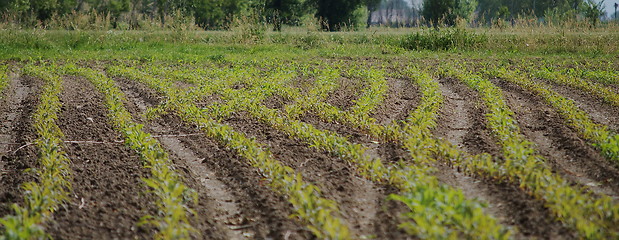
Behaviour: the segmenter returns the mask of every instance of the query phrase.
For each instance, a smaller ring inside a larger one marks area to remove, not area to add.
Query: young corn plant
[[[413,166],[385,166],[380,159],[368,157],[361,145],[351,143],[346,139],[328,131],[321,131],[310,125],[286,116],[286,112],[268,108],[262,105],[260,101],[250,100],[257,97],[251,92],[261,92],[260,90],[250,91],[241,91],[229,90],[221,93],[226,100],[238,103],[233,107],[238,111],[247,111],[255,118],[295,138],[303,141],[318,149],[330,152],[339,157],[357,166],[360,175],[377,182],[387,182],[393,184],[401,190],[402,194],[391,196],[396,200],[406,203],[412,211],[406,215],[412,220],[401,225],[412,234],[425,238],[454,238],[463,235],[475,238],[490,238],[505,239],[511,234],[493,219],[483,213],[481,204],[466,199],[461,192],[439,184],[437,179],[431,175],[432,168],[425,162],[431,153],[427,150],[422,150],[435,143],[430,139],[426,139],[419,145],[415,145],[418,141],[410,140],[410,148],[416,150],[414,157],[420,163]],[[269,89],[268,84],[278,80],[268,79],[263,79],[261,83],[256,83],[251,85]],[[417,131],[410,129],[411,133]]]
[[[0,93],[4,93],[4,92],[9,85],[10,79],[9,81],[8,72],[9,72],[8,65],[0,65]],[[3,96],[5,95],[0,95],[0,100]]]
[[[178,115],[185,121],[195,125],[208,136],[235,150],[241,156],[248,160],[249,164],[260,170],[261,174],[268,179],[272,188],[285,195],[294,208],[295,216],[305,223],[308,228],[316,237],[326,239],[351,239],[350,233],[344,221],[336,216],[339,211],[336,203],[321,196],[320,189],[314,185],[304,182],[300,175],[290,168],[275,160],[270,152],[264,149],[252,139],[248,138],[243,134],[235,131],[229,126],[222,124],[211,118],[208,113],[191,102],[183,101],[178,92],[170,82],[130,68],[117,67],[109,69],[112,74],[125,77],[139,81],[162,93],[167,99],[167,108]],[[205,92],[214,92],[206,88],[211,84],[206,84],[200,88]]]
[[[578,107],[575,102],[562,96],[556,92],[552,91],[550,87],[543,83],[533,81],[524,74],[516,70],[512,71],[502,67],[492,67],[488,72],[489,75],[498,77],[506,81],[511,82],[540,96],[559,113],[568,124],[576,129],[582,137],[593,142],[595,146],[599,148],[603,154],[609,159],[619,163],[619,135],[608,130],[606,126],[594,123],[588,115],[588,114]]]
[[[70,161],[62,149],[64,135],[56,124],[57,114],[60,110],[62,105],[58,96],[62,91],[62,79],[52,73],[54,66],[36,66],[30,63],[22,69],[25,74],[41,78],[45,81],[40,98],[40,102],[33,115],[33,126],[38,137],[35,143],[39,153],[39,167],[35,171],[37,178],[37,182],[28,182],[22,185],[24,192],[24,202],[22,206],[16,204],[12,206],[14,213],[0,219],[0,224],[4,226],[0,239],[40,239],[49,238],[41,224],[50,219],[52,214],[59,208],[61,204],[69,199],[69,192],[71,188],[71,178]]]
[[[143,130],[143,126],[134,122],[130,113],[124,106],[125,97],[121,90],[115,85],[114,81],[98,71],[73,65],[66,65],[63,69],[66,73],[83,77],[91,81],[99,91],[105,95],[105,103],[109,111],[109,116],[117,129],[123,134],[126,145],[137,152],[140,156],[145,167],[150,169],[151,177],[141,179],[149,188],[151,193],[157,197],[157,205],[159,214],[155,216],[146,216],[142,217],[142,223],[156,226],[158,231],[153,238],[160,239],[189,239],[198,232],[189,222],[189,215],[196,214],[190,207],[191,202],[197,202],[197,193],[183,183],[179,174],[175,172],[172,162],[165,151],[157,140]]]
[[[443,74],[459,79],[467,84],[471,88],[478,91],[488,111],[487,117],[488,125],[502,147],[504,162],[498,167],[486,160],[481,164],[472,165],[473,171],[481,171],[488,175],[514,182],[519,183],[521,187],[534,196],[545,201],[547,206],[558,220],[575,229],[583,238],[594,239],[615,238],[618,234],[616,230],[619,209],[610,197],[604,196],[595,196],[579,187],[575,187],[557,175],[544,163],[545,159],[537,154],[532,143],[525,138],[513,117],[514,113],[509,108],[503,98],[501,90],[488,80],[478,75],[461,70],[458,66],[442,65]],[[472,164],[467,161],[458,164]]]
[[[593,80],[603,84],[619,84],[619,72],[611,70],[596,69],[578,68],[569,69],[565,70],[565,74],[567,74],[571,77]]]
[[[576,77],[569,75],[562,74],[554,70],[550,67],[546,66],[539,69],[535,69],[529,68],[528,71],[535,77],[543,79],[559,84],[565,85],[574,88],[579,89],[595,96],[599,97],[608,103],[614,106],[619,106],[619,93],[614,92],[613,90],[601,84],[591,81],[586,80]]]

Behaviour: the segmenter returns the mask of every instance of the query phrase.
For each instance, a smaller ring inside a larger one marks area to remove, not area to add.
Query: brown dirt
[[[619,131],[619,107],[611,105],[598,97],[580,90],[542,80],[534,79],[538,81],[542,81],[551,86],[553,90],[565,97],[573,100],[576,104],[579,107],[589,115],[594,122],[608,126],[612,130],[617,134]]]
[[[122,140],[121,134],[113,129],[107,116],[107,111],[103,102],[103,96],[86,80],[73,77],[65,77],[63,83],[64,91],[60,97],[63,104],[57,123],[68,141],[88,141],[105,142],[105,144],[81,143],[65,143],[65,151],[72,162],[71,166],[72,174],[72,190],[70,202],[56,212],[46,227],[49,234],[56,239],[92,238],[94,236],[104,239],[125,238],[150,238],[155,234],[152,227],[138,227],[139,218],[149,215],[156,215],[155,198],[147,193],[148,189],[142,182],[141,178],[150,176],[149,172],[143,165],[137,154],[123,145],[115,142]]]
[[[515,118],[520,124],[521,129],[527,138],[535,143],[538,150],[557,173],[574,182],[587,187],[598,194],[605,194],[615,198],[619,198],[619,170],[593,147],[584,140],[579,137],[577,132],[568,127],[559,114],[546,104],[542,98],[526,91],[516,85],[502,81],[493,81],[503,89],[505,96],[510,107],[515,113]]]
[[[419,91],[411,78],[402,79],[390,78],[388,76],[387,81],[389,87],[384,100],[373,112],[370,117],[377,119],[377,124],[387,124],[392,121],[405,120],[409,113],[419,102]]]
[[[10,76],[10,84],[3,94],[0,107],[0,119],[3,123],[0,127],[0,137],[1,141],[0,146],[0,216],[4,216],[13,213],[11,206],[14,203],[21,204],[23,201],[23,191],[20,186],[26,182],[35,180],[32,175],[24,172],[27,169],[36,167],[38,165],[36,148],[32,145],[26,145],[34,142],[37,137],[35,131],[32,127],[32,114],[38,104],[38,94],[43,83],[38,79],[26,76],[19,76],[14,74]]]
[[[325,102],[337,107],[342,110],[346,110],[353,106],[354,100],[358,99],[361,92],[364,86],[360,81],[356,81],[352,79],[342,77],[337,80],[338,87],[332,92],[328,96],[325,101]]]
[[[376,219],[380,207],[379,202],[386,197],[385,190],[369,181],[358,176],[355,172],[355,168],[351,166],[345,161],[333,156],[327,152],[319,151],[300,141],[290,138],[284,133],[273,129],[253,119],[246,114],[240,113],[222,121],[227,124],[233,126],[235,130],[243,132],[252,137],[268,148],[276,159],[282,161],[283,164],[291,167],[302,174],[305,181],[316,183],[320,188],[326,198],[337,201],[343,217],[347,222],[356,237],[367,236],[375,234],[374,230],[387,222]]]
[[[185,123],[175,114],[165,114],[154,120],[142,120],[142,113],[166,99],[144,85],[123,78],[115,79],[127,96],[126,105],[137,122],[143,123],[147,132],[154,134],[168,152],[175,168],[187,185],[197,191],[200,201],[190,206],[197,212],[189,221],[199,232],[195,239],[310,239],[314,238],[303,224],[289,216],[293,213],[292,207],[283,196],[271,190],[262,175],[234,151],[203,135],[195,126]],[[71,200],[59,210],[45,227],[55,239],[83,238],[126,239],[150,239],[154,231],[153,227],[139,227],[135,225],[144,214],[156,214],[154,202],[139,178],[149,175],[134,152],[115,141],[123,139],[110,125],[101,95],[83,78],[66,77],[62,100],[64,104],[58,123],[69,140],[102,141],[110,144],[66,143],[66,151],[72,162],[73,178]],[[303,175],[305,181],[318,185],[326,198],[336,201],[355,238],[372,237],[379,239],[407,239],[414,238],[398,228],[402,216],[408,209],[400,202],[387,200],[387,195],[398,193],[397,189],[360,178],[353,166],[327,152],[317,150],[299,140],[293,139],[240,111],[222,121],[268,148],[275,158]],[[503,90],[522,130],[557,173],[578,185],[588,186],[595,193],[617,197],[619,189],[619,170],[602,157],[539,98],[511,84],[493,80]],[[438,170],[436,175],[440,182],[463,191],[468,198],[477,198],[489,204],[484,210],[499,219],[499,223],[519,229],[515,238],[574,239],[576,234],[556,221],[543,202],[532,198],[515,185],[465,175],[440,160],[434,165]],[[22,170],[36,166],[36,149],[30,146],[13,153],[17,148],[33,141],[36,136],[31,127],[31,114],[36,105],[41,81],[34,78],[13,76],[10,90],[0,106],[0,149],[2,174],[0,178],[0,214],[10,214],[9,204],[22,202],[23,194],[18,185],[34,178]],[[476,93],[455,79],[439,79],[445,100],[434,134],[471,154],[489,153],[502,162],[501,150],[486,125],[484,106]],[[376,141],[362,132],[340,124],[328,123],[309,113],[301,116],[301,120],[319,129],[332,131],[368,148],[367,155],[381,158],[387,163],[411,160],[407,151],[398,143]],[[418,103],[420,95],[414,83],[409,79],[388,78],[389,89],[383,103],[370,115],[383,125],[395,120],[404,120]],[[619,130],[618,109],[588,95],[566,87],[552,85],[555,90],[573,99],[598,122]],[[350,109],[364,87],[360,80],[342,77],[338,81],[340,85],[325,101],[344,110]],[[267,107],[280,110],[293,101],[274,94],[263,101]],[[312,87],[313,78],[301,77],[290,84],[305,92]],[[196,104],[202,108],[222,100],[218,94],[198,100]],[[177,82],[176,86],[189,90],[192,84]],[[243,90],[250,87],[236,83],[233,88]],[[93,68],[103,69],[101,64],[91,64]]]
[[[520,239],[525,238],[538,238],[561,239],[574,237],[570,231],[554,220],[549,211],[543,206],[543,202],[533,199],[517,187],[511,184],[501,183],[486,179],[479,179],[473,178],[448,167],[444,164],[438,163],[434,165],[439,169],[437,176],[441,182],[462,190],[467,197],[479,199],[489,204],[485,211],[496,217],[502,224],[516,228],[519,232],[515,237]],[[500,148],[486,127],[485,114],[481,101],[476,93],[457,80],[453,79],[440,79],[441,89],[445,98],[445,102],[438,120],[439,125],[434,132],[435,136],[446,140],[471,154],[488,153],[500,159],[501,155]]]
[[[401,160],[410,158],[406,151],[398,144],[387,142],[378,142],[359,132],[343,125],[331,123],[320,120],[320,118],[311,114],[306,114],[300,119],[304,122],[308,123],[321,130],[328,130],[348,138],[350,142],[361,144],[367,148],[367,152],[370,156],[379,157],[386,162],[396,162]],[[386,200],[386,196],[397,193],[397,190],[390,186],[380,186],[379,200],[375,205],[375,211],[372,224],[373,226],[370,230],[380,239],[405,239],[411,237],[396,226],[401,222],[400,218],[402,214],[408,211],[407,207],[400,203]]]
[[[292,208],[283,197],[270,190],[257,170],[249,165],[233,151],[218,143],[201,135],[194,127],[184,123],[177,117],[172,115],[166,115],[162,118],[146,124],[147,129],[158,135],[164,134],[173,136],[159,138],[165,148],[169,150],[178,169],[182,169],[185,181],[199,193],[201,207],[197,209],[198,215],[193,221],[194,225],[215,220],[211,223],[216,229],[211,231],[218,234],[204,233],[201,235],[217,239],[240,239],[244,238],[265,239],[269,238],[280,239],[306,239],[311,238],[311,234],[301,225],[289,217],[292,213]],[[160,99],[154,91],[142,85],[126,79],[117,79],[122,89],[129,97],[128,107],[136,116],[147,108],[158,104]]]
[[[281,96],[282,95],[275,94],[271,96],[270,96],[263,101],[266,106],[270,108],[276,109],[283,110],[285,106],[291,103],[292,103],[292,101]]]

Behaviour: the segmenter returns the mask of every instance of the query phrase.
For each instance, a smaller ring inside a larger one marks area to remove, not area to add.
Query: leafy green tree
[[[455,24],[455,20],[458,18],[468,19],[477,7],[477,0],[424,0],[422,15],[429,21],[433,24],[438,24],[442,20],[444,20],[446,24],[452,25]]]
[[[456,0],[456,1],[453,12],[454,12],[455,16],[461,18],[465,19],[469,19],[471,17],[473,12],[477,9],[478,5],[478,1],[476,0]]]
[[[430,21],[433,24],[438,24],[442,18],[448,18],[448,14],[450,14],[452,8],[455,4],[455,0],[424,0],[422,14],[426,20]]]
[[[222,7],[221,9],[222,1],[220,0],[196,0],[193,7],[194,15],[197,25],[201,27],[206,29],[211,28],[215,28],[220,27],[224,25],[225,15]]]
[[[292,24],[298,21],[301,16],[303,12],[303,5],[302,1],[298,0],[267,0],[264,6],[265,10],[264,14],[268,22],[274,25],[274,31],[281,31],[282,24]]]
[[[585,16],[589,21],[593,27],[596,27],[598,23],[601,16],[605,14],[604,0],[601,1],[596,3],[592,0],[587,0],[586,4],[585,2],[583,11]]]
[[[349,24],[356,24],[355,20],[356,21],[354,12],[360,7],[364,0],[311,0],[312,5],[317,10],[315,15],[321,22],[321,26],[323,30],[337,31],[341,29],[344,25]]]

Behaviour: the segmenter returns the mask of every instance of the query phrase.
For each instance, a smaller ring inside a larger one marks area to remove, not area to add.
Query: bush
[[[485,34],[478,34],[470,32],[462,28],[451,28],[443,29],[433,28],[408,35],[402,38],[400,42],[400,47],[411,50],[441,50],[464,49],[477,49],[486,45],[489,40]]]

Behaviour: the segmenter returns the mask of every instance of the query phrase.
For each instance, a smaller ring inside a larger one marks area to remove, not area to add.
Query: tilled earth
[[[63,75],[62,109],[57,122],[65,136],[64,150],[71,161],[72,181],[71,199],[60,208],[44,226],[53,239],[152,239],[154,228],[139,223],[142,216],[157,214],[154,198],[140,179],[149,176],[136,153],[122,143],[122,136],[111,125],[102,96],[86,79]],[[190,222],[198,231],[196,239],[313,239],[311,232],[292,217],[293,209],[283,196],[271,190],[263,177],[234,151],[203,135],[195,126],[185,123],[172,113],[147,121],[143,116],[147,109],[163,102],[164,98],[144,85],[128,79],[113,78],[126,96],[126,105],[136,121],[145,125],[145,130],[155,136],[169,153],[177,171],[181,174],[185,183],[198,192],[199,202],[191,206],[195,213]],[[356,238],[399,239],[415,238],[397,227],[407,209],[402,203],[388,200],[388,196],[398,191],[391,186],[374,183],[361,177],[354,166],[328,152],[318,151],[306,144],[251,118],[248,113],[238,112],[220,121],[254,139],[271,152],[275,158],[303,175],[304,179],[320,187],[325,197],[336,201],[340,209],[340,217],[344,219]],[[588,186],[593,193],[619,197],[619,170],[564,122],[560,116],[540,98],[512,84],[493,78],[494,83],[500,87],[523,132],[556,173],[577,185]],[[37,168],[37,152],[32,143],[36,137],[30,116],[37,105],[42,80],[12,73],[10,87],[5,93],[0,106],[0,148],[1,152],[0,212],[3,216],[11,213],[10,204],[21,202],[23,195],[20,185],[36,178],[25,169]],[[436,175],[441,183],[460,189],[470,198],[477,198],[487,203],[486,212],[496,217],[500,223],[517,229],[517,238],[576,239],[575,233],[557,221],[541,201],[534,199],[516,185],[468,176],[438,160]],[[500,148],[486,126],[485,110],[478,94],[457,79],[438,79],[445,100],[434,135],[472,154],[488,153],[501,160]],[[389,77],[387,82],[389,86],[384,102],[370,115],[382,124],[403,121],[421,100],[419,90],[411,80]],[[319,129],[332,131],[368,148],[367,152],[388,162],[413,161],[400,144],[379,142],[354,128],[324,121],[310,112],[300,118]],[[552,86],[560,93],[575,100],[597,122],[617,130],[618,109],[590,96],[562,86]],[[361,86],[343,78],[338,89],[327,97],[326,102],[345,110],[353,105]],[[291,102],[274,95],[266,101],[267,107],[281,109]],[[181,87],[191,88],[189,84],[179,83]],[[216,95],[210,100],[218,101]]]

